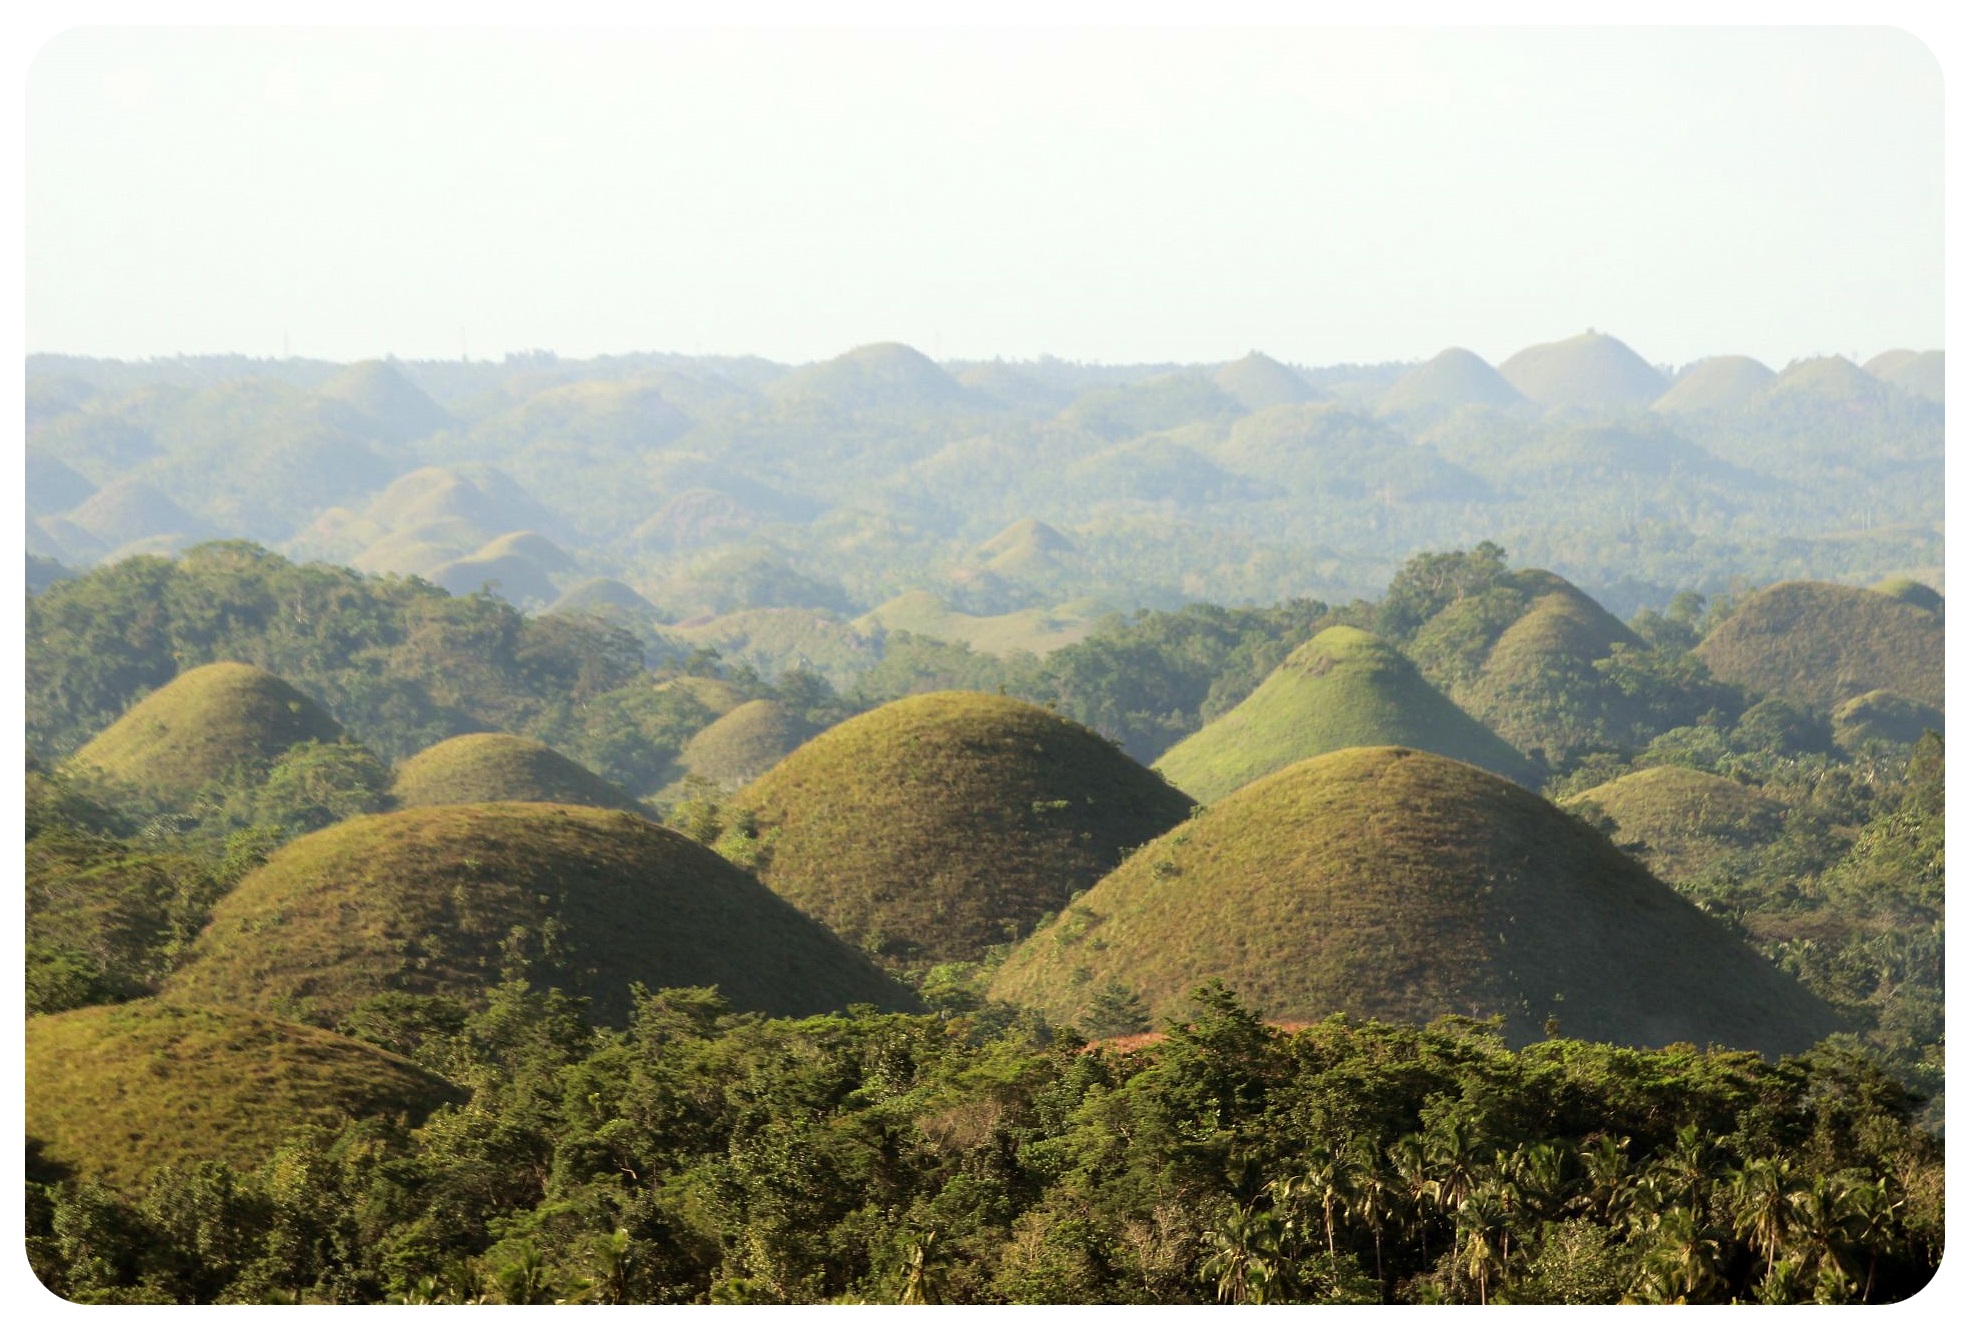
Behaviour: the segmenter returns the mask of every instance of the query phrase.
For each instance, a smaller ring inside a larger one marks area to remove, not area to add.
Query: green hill
[[[1617,338],[1591,331],[1559,342],[1528,347],[1499,364],[1499,373],[1522,395],[1547,406],[1603,409],[1644,406],[1661,396],[1669,385],[1662,375]]]
[[[1482,358],[1464,348],[1452,347],[1404,374],[1376,403],[1382,413],[1421,415],[1450,412],[1468,406],[1510,407],[1526,401],[1523,395]]]
[[[1130,384],[1093,388],[1085,392],[1060,413],[1059,420],[1068,425],[1115,442],[1197,421],[1222,422],[1243,414],[1245,406],[1206,376],[1189,370],[1157,376]]]
[[[1937,708],[1944,703],[1944,643],[1942,622],[1932,613],[1875,591],[1823,582],[1795,581],[1770,585],[1749,597],[1699,644],[1695,651],[1716,677],[1765,693],[1786,695],[1828,710],[1849,698],[1884,688]]]
[[[390,792],[398,807],[507,802],[567,804],[645,812],[629,794],[541,742],[505,733],[473,733],[447,739],[408,758],[397,768]]]
[[[1719,776],[1675,766],[1661,766],[1635,772],[1587,790],[1565,801],[1566,808],[1594,805],[1617,823],[1614,839],[1665,881],[1686,881],[1696,877],[1730,851],[1756,847],[1775,839],[1782,827],[1784,807],[1753,788]]]
[[[1191,801],[1093,732],[1029,703],[987,694],[948,692],[909,697],[843,722],[807,743],[732,800],[756,819],[765,856],[759,874],[776,892],[877,956],[896,962],[976,959],[990,946],[1017,938],[1115,865],[1125,852],[1181,820]]]
[[[1944,352],[1938,349],[1920,353],[1905,349],[1886,351],[1861,366],[1866,372],[1915,396],[1939,403],[1944,402],[1945,390]]]
[[[290,748],[307,741],[333,742],[343,736],[341,726],[318,704],[272,673],[239,662],[217,662],[186,671],[129,707],[123,715],[77,751],[71,760],[164,805],[183,805],[210,783],[227,779],[236,770],[263,771]]]
[[[1304,759],[1341,748],[1397,744],[1454,757],[1523,783],[1537,785],[1529,762],[1431,686],[1402,654],[1372,634],[1340,625],[1325,630],[1298,648],[1246,699],[1170,749],[1153,765],[1172,783],[1201,802],[1214,802],[1253,780]]]
[[[248,1171],[266,1160],[299,1127],[312,1124],[333,1129],[354,1118],[387,1117],[419,1122],[442,1102],[464,1100],[466,1094],[393,1053],[325,1030],[240,1010],[200,1009],[150,999],[125,1004],[85,1008],[29,1019],[25,1029],[26,1128],[32,1177],[70,1174],[133,1189],[167,1166],[216,1159]]]
[[[853,621],[852,627],[864,633],[903,631],[947,642],[962,642],[976,651],[999,656],[1019,649],[1041,656],[1085,638],[1092,629],[1092,620],[1060,615],[1041,609],[1028,609],[988,616],[971,615],[951,608],[936,593],[919,589],[902,593]]]
[[[1013,952],[990,986],[990,997],[1040,1007],[1054,1020],[1081,1020],[1099,995],[1134,995],[1156,1019],[1177,1015],[1194,985],[1219,977],[1270,1020],[1317,1020],[1336,1013],[1418,1023],[1444,1014],[1501,1015],[1513,1044],[1537,1040],[1550,1015],[1568,1037],[1649,1046],[1684,1040],[1782,1053],[1801,1050],[1834,1028],[1830,1011],[1585,825],[1508,781],[1440,756],[1386,747],[1333,752],[1260,779],[1148,845]]]
[[[693,736],[680,752],[679,763],[689,775],[708,780],[721,787],[733,788],[759,777],[816,733],[816,729],[778,700],[758,699],[743,704],[717,719]]]
[[[1218,388],[1236,400],[1250,412],[1284,404],[1311,400],[1320,396],[1304,378],[1276,360],[1254,350],[1239,360],[1226,364],[1213,375],[1213,382]]]
[[[816,403],[846,411],[922,409],[963,403],[969,396],[966,389],[935,363],[911,347],[898,343],[878,343],[858,347],[840,356],[795,370],[771,385],[767,395],[782,403]]]
[[[844,943],[705,847],[627,812],[551,804],[503,803],[432,807],[356,818],[288,843],[226,895],[163,994],[176,1002],[245,1007],[333,1026],[365,999],[386,993],[439,994],[470,1002],[521,962],[533,982],[589,996],[597,1020],[624,1019],[632,981],[652,988],[717,985],[736,1008],[791,1016],[833,1011],[859,1001],[906,1009],[913,1001]]]
[[[211,528],[155,488],[134,480],[117,480],[96,491],[67,514],[68,519],[111,550],[145,540],[168,537],[183,545],[211,536]]]
[[[1932,612],[1940,618],[1944,611],[1944,597],[1931,586],[1907,576],[1897,576],[1884,579],[1869,588],[1876,592]]]
[[[1852,752],[1869,742],[1913,745],[1927,729],[1944,733],[1944,712],[1882,688],[1850,699],[1834,708],[1831,716],[1835,741],[1842,748]]]
[[[1056,528],[1044,522],[1029,517],[1017,520],[977,547],[977,553],[986,560],[985,567],[994,573],[1014,580],[1045,578],[1061,572],[1077,552],[1073,542]]]
[[[315,390],[322,396],[347,404],[385,441],[400,444],[426,436],[455,423],[447,412],[387,361],[371,360],[352,364]]]
[[[1688,368],[1653,404],[1653,410],[1668,414],[1724,413],[1742,411],[1755,405],[1775,378],[1774,372],[1757,360],[1743,355],[1709,357]]]

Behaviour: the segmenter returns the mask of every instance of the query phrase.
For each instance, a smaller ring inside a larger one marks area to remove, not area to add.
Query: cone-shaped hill
[[[645,813],[628,793],[541,742],[505,733],[475,733],[453,737],[425,749],[405,760],[396,770],[390,793],[399,807],[506,802],[570,804]]]
[[[387,361],[373,360],[354,363],[316,390],[322,396],[346,403],[385,439],[396,444],[423,437],[455,423],[447,412]]]
[[[1377,402],[1378,409],[1385,413],[1420,415],[1451,412],[1466,406],[1508,407],[1525,402],[1525,397],[1493,367],[1465,348],[1452,347],[1404,374]]]
[[[164,805],[180,805],[211,782],[227,778],[236,769],[263,770],[294,746],[310,740],[332,742],[342,737],[342,727],[318,704],[269,671],[237,662],[218,662],[191,669],[141,699],[76,753],[71,760]]]
[[[1270,1020],[1318,1020],[1338,1011],[1375,1019],[1422,1023],[1447,1013],[1503,1016],[1508,1040],[1536,1041],[1549,1015],[1573,1038],[1651,1046],[1684,1040],[1780,1053],[1802,1050],[1835,1027],[1829,1010],[1587,826],[1509,781],[1440,756],[1386,747],[1343,750],[1304,762],[1251,784],[1144,848],[1011,954],[991,984],[990,997],[1041,1007],[1053,1020],[1079,1020],[1095,996],[1121,989],[1141,999],[1154,1019],[1178,1015],[1192,986],[1219,977]]]
[[[1861,366],[1866,372],[1911,394],[1938,403],[1944,402],[1945,388],[1944,352],[1938,349],[1920,353],[1905,348],[1882,353]]]
[[[1906,576],[1897,576],[1884,579],[1872,586],[1871,590],[1931,612],[1940,618],[1944,612],[1944,598],[1938,591],[1926,584]]]
[[[767,388],[768,396],[784,403],[812,401],[843,410],[918,409],[959,404],[970,398],[965,387],[916,349],[899,343],[878,343],[858,347],[835,358],[797,369]]]
[[[68,514],[68,519],[111,550],[145,540],[170,536],[188,543],[209,534],[211,529],[157,489],[135,480],[114,481],[95,492]]]
[[[1212,378],[1216,386],[1236,400],[1249,411],[1256,411],[1283,404],[1312,400],[1320,396],[1304,378],[1276,360],[1254,350],[1246,356],[1220,368]]]
[[[221,900],[183,967],[167,982],[165,996],[177,1002],[249,1008],[333,1026],[365,999],[385,993],[439,994],[470,1002],[520,958],[533,982],[589,996],[593,1017],[611,1023],[626,1017],[632,981],[656,988],[716,984],[736,1008],[786,1016],[828,1012],[860,1001],[905,1010],[914,1000],[843,942],[704,846],[628,813],[564,805],[505,803],[430,807],[353,819],[288,843]]]
[[[759,874],[772,889],[874,954],[896,963],[978,958],[990,946],[1020,937],[1119,862],[1123,854],[1183,819],[1192,802],[1095,733],[1039,707],[1001,696],[948,691],[905,698],[843,722],[804,745],[732,801],[755,816],[767,854]]]
[[[132,1189],[167,1166],[213,1159],[250,1171],[274,1153],[298,1126],[313,1124],[333,1129],[354,1118],[385,1117],[420,1122],[432,1109],[467,1095],[410,1062],[373,1045],[310,1026],[236,1009],[207,1009],[143,1000],[34,1017],[26,1022],[26,1121],[31,1177],[72,1175]]]
[[[1592,805],[1616,822],[1613,838],[1665,881],[1686,881],[1696,877],[1727,853],[1767,843],[1780,833],[1785,808],[1753,788],[1716,775],[1675,766],[1662,766],[1631,773],[1583,792],[1565,801],[1569,809]]]
[[[1944,733],[1944,712],[1884,689],[1872,691],[1850,699],[1834,708],[1831,716],[1834,738],[1839,746],[1851,752],[1871,742],[1913,746],[1927,730]]]
[[[1731,355],[1707,358],[1690,367],[1676,379],[1673,385],[1653,403],[1652,409],[1667,414],[1690,414],[1743,411],[1755,405],[1775,378],[1775,372],[1751,357]]]
[[[1536,773],[1522,756],[1432,687],[1400,652],[1373,635],[1352,627],[1336,626],[1323,631],[1298,648],[1243,701],[1167,751],[1154,765],[1170,782],[1202,802],[1213,802],[1255,779],[1310,757],[1343,748],[1393,744],[1423,749],[1477,765],[1524,784],[1536,785]]]
[[[759,777],[815,734],[817,729],[779,701],[758,698],[742,704],[709,724],[690,739],[681,752],[679,762],[686,772],[726,788],[733,788]]]
[[[1898,599],[1870,590],[1824,582],[1797,581],[1774,584],[1751,595],[1694,650],[1717,678],[1830,709],[1846,699],[1883,688],[1937,708],[1944,705],[1944,639],[1942,623],[1935,614]]]
[[[1519,393],[1543,405],[1600,409],[1645,406],[1660,396],[1669,385],[1662,375],[1617,338],[1591,331],[1559,342],[1530,346],[1500,364],[1499,372]]]

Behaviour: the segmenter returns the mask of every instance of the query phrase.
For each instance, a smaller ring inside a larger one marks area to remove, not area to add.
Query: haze
[[[94,30],[68,31],[40,54],[28,88],[28,349],[134,358],[179,353],[483,359],[538,346],[575,356],[638,349],[817,359],[872,340],[905,341],[937,359],[1052,355],[1107,362],[1230,359],[1253,347],[1302,365],[1418,358],[1459,343],[1495,362],[1524,346],[1598,326],[1660,364],[1734,351],[1780,365],[1800,356],[1941,345],[1941,75],[1922,44],[1894,29],[684,32]]]

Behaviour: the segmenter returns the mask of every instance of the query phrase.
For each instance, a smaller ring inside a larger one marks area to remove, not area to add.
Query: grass
[[[1562,341],[1525,348],[1500,364],[1499,372],[1519,393],[1546,406],[1615,407],[1645,405],[1660,396],[1669,385],[1662,375],[1617,338],[1591,331]]]
[[[292,842],[251,873],[223,900],[163,995],[180,1002],[239,1006],[332,1026],[364,999],[386,993],[436,994],[471,1002],[519,962],[533,981],[590,996],[595,1018],[618,1022],[627,1012],[629,983],[660,987],[717,985],[737,1008],[787,1016],[829,1012],[858,1001],[906,1009],[912,1000],[851,948],[712,852],[679,834],[627,813],[566,805],[506,803],[431,807],[353,819]]]
[[[397,768],[390,792],[398,807],[497,802],[519,802],[572,804],[637,812],[643,811],[630,794],[537,740],[501,733],[476,733],[447,739],[408,758]]]
[[[461,1091],[402,1058],[362,1042],[316,1028],[245,1011],[194,1008],[151,999],[37,1017],[25,1023],[26,1124],[32,1178],[73,1174],[132,1189],[170,1165],[218,1159],[247,1170],[266,1160],[299,1126],[314,1124],[333,1129],[348,1120],[379,1116],[419,1121],[441,1103],[465,1098]]]
[[[1828,710],[1851,698],[1883,688],[1938,709],[1944,703],[1944,637],[1942,623],[1934,614],[1899,599],[1870,590],[1824,582],[1794,581],[1771,585],[1750,596],[1695,649],[1715,677],[1769,694],[1784,695]]]
[[[893,964],[977,959],[993,946],[1017,939],[1120,861],[1123,854],[1184,818],[1191,801],[1093,732],[1034,705],[989,694],[948,692],[909,697],[850,719],[808,742],[732,801],[756,818],[765,855],[760,875],[775,891],[875,955]]]
[[[1591,663],[1609,657],[1616,643],[1640,647],[1637,636],[1587,595],[1555,575],[1528,569],[1516,576],[1536,594],[1526,609],[1492,644],[1477,675],[1450,690],[1452,699],[1521,752],[1542,751],[1554,760],[1595,745],[1595,724],[1609,712],[1622,709],[1618,689],[1602,680]]]
[[[1255,779],[1309,757],[1343,748],[1389,744],[1419,748],[1475,764],[1522,783],[1537,784],[1535,774],[1522,756],[1432,687],[1403,655],[1371,633],[1339,625],[1323,631],[1297,649],[1239,705],[1171,748],[1154,765],[1166,778],[1201,802],[1213,802]]]
[[[1903,575],[1889,577],[1873,585],[1870,589],[1876,592],[1942,616],[1944,609],[1944,597],[1932,587],[1914,578]]]
[[[1318,395],[1306,380],[1286,366],[1257,351],[1252,351],[1239,360],[1228,363],[1215,373],[1212,380],[1218,388],[1235,399],[1248,411],[1255,411],[1282,404],[1311,400]]]
[[[1842,748],[1854,753],[1871,741],[1899,745],[1913,745],[1926,729],[1944,733],[1944,712],[1887,690],[1875,690],[1845,701],[1832,711],[1832,721],[1835,740]]]
[[[1507,407],[1523,403],[1524,397],[1490,365],[1467,349],[1451,347],[1402,376],[1377,402],[1378,410],[1385,413],[1410,413],[1449,412],[1468,405]]]
[[[342,729],[324,708],[277,676],[251,665],[220,661],[187,671],[137,702],[73,756],[75,766],[94,769],[112,781],[165,805],[183,805],[210,783],[226,779],[235,769],[265,769],[293,746],[309,740],[332,742],[342,737]]]
[[[854,621],[854,627],[866,632],[876,629],[907,632],[947,642],[962,643],[977,651],[1000,656],[1019,650],[1041,656],[1084,639],[1092,630],[1091,618],[1062,616],[1043,609],[1026,609],[993,616],[975,616],[951,608],[939,597],[930,591],[914,590],[900,594]]]
[[[1667,391],[1652,404],[1652,410],[1668,414],[1694,414],[1712,412],[1742,412],[1756,405],[1776,376],[1772,370],[1753,358],[1739,355],[1711,357],[1699,362],[1681,375]]]
[[[1777,838],[1782,828],[1784,806],[1751,787],[1723,777],[1676,766],[1646,768],[1589,789],[1565,801],[1566,808],[1596,807],[1618,825],[1613,838],[1665,881],[1690,881],[1728,853],[1757,846]]]
[[[1445,1014],[1504,1016],[1506,1036],[1516,1044],[1538,1039],[1550,1015],[1569,1037],[1650,1046],[1685,1040],[1781,1053],[1802,1049],[1833,1028],[1828,1009],[1582,823],[1507,780],[1437,755],[1384,746],[1328,753],[1257,781],[1149,844],[1010,954],[989,988],[990,997],[1038,1007],[1057,1022],[1082,1019],[1094,996],[1117,986],[1140,999],[1154,1019],[1178,1015],[1192,986],[1219,977],[1271,1020],[1319,1020],[1337,1011],[1381,1020],[1424,1022]]]
[[[680,764],[689,775],[699,777],[725,788],[734,788],[758,777],[814,735],[816,729],[779,701],[758,698],[735,708],[694,735],[680,753]]]

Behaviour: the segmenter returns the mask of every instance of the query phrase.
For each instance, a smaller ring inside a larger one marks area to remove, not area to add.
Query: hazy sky
[[[1942,344],[1942,79],[1925,47],[1893,29],[1802,29],[609,32],[71,30],[44,49],[31,72],[28,107],[27,348],[133,357],[180,352],[478,358],[542,346],[570,356],[647,349],[816,359],[871,340],[902,340],[940,358],[1059,356],[1106,361],[1230,359],[1254,347],[1303,364],[1418,358],[1459,343],[1489,358],[1595,326],[1661,363],[1740,351],[1779,365],[1802,355]]]

